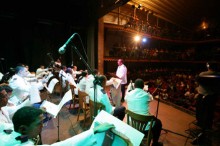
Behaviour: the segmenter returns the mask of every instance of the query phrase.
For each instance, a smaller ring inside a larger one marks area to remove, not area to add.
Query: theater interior
[[[196,79],[200,72],[205,71],[207,62],[213,61],[220,65],[220,0],[211,0],[207,1],[201,0],[67,0],[65,1],[40,0],[23,2],[17,1],[7,1],[0,5],[0,42],[1,46],[0,61],[0,72],[4,75],[12,75],[17,64],[23,63],[28,65],[30,72],[35,72],[39,65],[43,65],[49,68],[51,64],[58,59],[68,67],[75,65],[81,70],[97,69],[110,80],[111,74],[115,72],[117,68],[117,59],[122,58],[128,70],[127,74],[128,82],[133,81],[138,78],[142,78],[148,86],[148,91],[153,94],[154,100],[150,104],[151,113],[158,116],[161,120],[163,124],[163,129],[161,133],[160,140],[164,146],[191,146],[194,139],[200,134],[195,123],[196,117],[196,102],[195,97],[197,84]],[[42,134],[42,142],[46,144],[51,144],[57,141],[66,139],[82,132],[90,128],[90,123],[89,118],[85,119],[81,111],[79,120],[77,120],[77,113],[79,108],[72,107],[68,101],[63,107],[60,112],[59,117],[52,118],[43,129]],[[220,100],[219,96],[215,108],[213,129],[208,134],[212,142],[206,145],[216,146],[220,144],[219,138],[220,118]],[[58,104],[62,98],[59,91],[54,91],[50,102]],[[47,98],[46,92],[42,92],[43,99]],[[61,53],[59,50],[65,45],[65,51]],[[127,107],[126,101],[121,104]],[[210,77],[206,79],[210,82]],[[126,117],[123,121],[126,123]],[[83,125],[84,120],[87,122]],[[4,80],[0,82],[8,82]],[[215,82],[215,86],[219,85]]]

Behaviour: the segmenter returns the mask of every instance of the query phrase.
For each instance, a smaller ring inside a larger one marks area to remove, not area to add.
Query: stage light
[[[134,38],[135,41],[138,42],[140,41],[140,36],[136,35]]]
[[[147,42],[147,38],[144,37],[142,40],[143,43],[146,43]]]

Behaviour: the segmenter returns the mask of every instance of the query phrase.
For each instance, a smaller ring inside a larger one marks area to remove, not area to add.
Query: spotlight
[[[143,42],[145,42],[143,43],[147,42],[147,38],[143,38],[142,41]]]
[[[140,40],[140,36],[136,35],[138,36],[135,36],[134,40],[137,42],[141,41]]]

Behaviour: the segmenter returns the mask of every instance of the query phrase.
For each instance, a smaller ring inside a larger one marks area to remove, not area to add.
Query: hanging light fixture
[[[204,30],[208,29],[209,25],[205,18],[204,18],[201,23],[200,27],[203,31]]]

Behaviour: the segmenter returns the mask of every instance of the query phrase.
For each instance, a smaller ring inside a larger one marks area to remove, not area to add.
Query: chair
[[[83,128],[85,126],[85,122],[88,115],[89,115],[89,110],[90,112],[89,107],[86,103],[85,100],[86,102],[86,96],[88,96],[88,94],[82,91],[78,90],[79,105],[78,111],[77,122],[79,119],[80,111],[82,110],[84,115],[84,119]]]
[[[89,105],[90,109],[89,107],[90,111],[90,121],[92,124],[92,122],[95,117],[94,112],[94,107],[95,109],[94,105],[94,101],[90,99],[89,101]],[[105,107],[102,103],[98,102],[95,104],[97,105],[96,110],[97,115],[99,113],[97,112],[105,109]]]
[[[69,85],[72,92],[72,102],[70,104],[69,109],[71,109],[71,105],[73,105],[73,108],[76,108],[76,104],[79,104],[79,99],[77,94],[76,96],[74,90],[76,87],[75,86],[70,84],[71,85]]]
[[[150,115],[143,115],[137,114],[129,110],[126,110],[127,116],[127,124],[132,126],[134,128],[143,133],[144,133],[145,129],[148,124],[148,122],[150,122],[150,126],[149,128],[147,137],[144,138],[142,142],[145,141],[147,141],[147,146],[150,146],[152,137],[153,137],[152,132],[152,125],[155,118],[152,114],[152,116]]]

